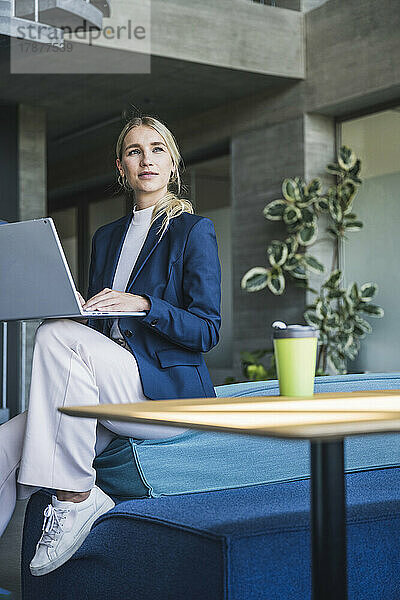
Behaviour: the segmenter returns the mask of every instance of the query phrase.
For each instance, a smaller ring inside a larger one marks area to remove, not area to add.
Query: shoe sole
[[[83,543],[90,532],[92,526],[98,517],[112,509],[115,505],[114,501],[110,499],[106,499],[105,503],[104,503],[86,524],[79,536],[70,548],[56,559],[43,567],[30,567],[30,571],[33,576],[39,576],[44,575],[56,569],[70,559],[76,551]],[[107,506],[106,510],[103,509]]]

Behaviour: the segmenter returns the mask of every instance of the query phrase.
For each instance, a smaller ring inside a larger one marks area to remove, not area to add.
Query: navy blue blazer
[[[136,359],[145,396],[153,400],[216,396],[214,388],[202,354],[215,346],[219,342],[221,290],[221,273],[215,229],[211,219],[185,212],[171,220],[162,238],[157,232],[160,228],[163,217],[159,217],[151,226],[133,269],[125,292],[145,296],[150,301],[151,307],[143,317],[119,317],[119,326]],[[89,276],[88,299],[106,287],[111,288],[123,243],[132,217],[132,213],[97,229],[93,237]],[[113,319],[89,319],[88,325],[109,337]]]

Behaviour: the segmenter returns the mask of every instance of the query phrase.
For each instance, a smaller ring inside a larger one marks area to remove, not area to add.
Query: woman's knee
[[[65,333],[75,329],[75,325],[79,327],[80,324],[70,319],[64,318],[57,319],[47,319],[40,324],[36,331],[35,339],[36,341],[40,340],[40,342],[46,342],[46,340],[54,339],[54,337],[59,338]]]

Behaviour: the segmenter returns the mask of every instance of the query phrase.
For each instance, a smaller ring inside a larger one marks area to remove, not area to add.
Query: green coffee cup
[[[318,331],[310,326],[294,325],[286,325],[280,322],[273,323],[274,330],[273,333],[273,342],[280,392],[280,396],[287,396],[296,397],[313,395],[314,390],[314,384],[318,335]]]

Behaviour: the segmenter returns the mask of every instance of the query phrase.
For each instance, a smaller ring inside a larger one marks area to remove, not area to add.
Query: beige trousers
[[[182,428],[72,417],[58,412],[57,407],[72,405],[96,405],[100,403],[125,403],[146,401],[141,382],[136,359],[128,348],[123,347],[94,329],[70,319],[45,320],[36,331],[32,363],[32,370],[28,410],[0,426],[0,537],[4,531],[14,511],[16,500],[28,498],[41,487],[61,490],[86,491],[92,488],[95,482],[95,471],[92,465],[94,459],[117,435],[142,439],[165,438],[176,435],[186,429]]]

